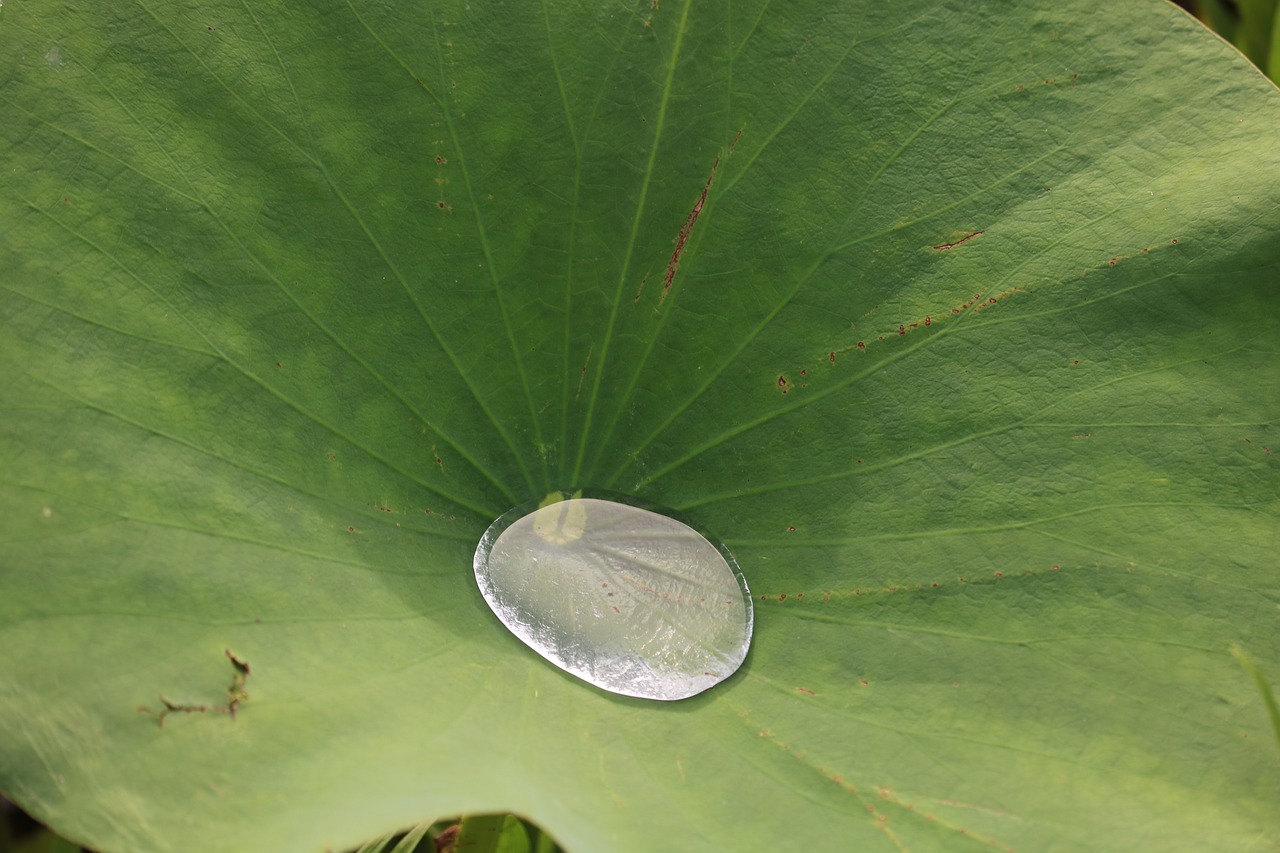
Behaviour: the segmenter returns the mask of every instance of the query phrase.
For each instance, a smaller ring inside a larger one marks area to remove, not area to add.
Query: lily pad
[[[0,20],[0,791],[60,832],[103,851],[342,849],[439,816],[509,811],[535,820],[569,849],[1241,849],[1280,844],[1275,802],[1280,766],[1261,686],[1280,678],[1275,345],[1280,328],[1280,92],[1232,49],[1166,2],[892,3],[583,3],[7,2]],[[494,620],[474,581],[470,559],[486,527],[510,507],[581,486],[671,507],[728,544],[755,597],[755,638],[741,670],[697,697],[661,704],[600,691],[551,665]]]

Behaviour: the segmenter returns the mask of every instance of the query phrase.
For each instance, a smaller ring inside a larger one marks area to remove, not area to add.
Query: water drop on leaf
[[[604,690],[629,696],[676,701],[700,693],[730,676],[743,662],[751,639],[754,612],[748,587],[731,554],[685,523],[660,512],[611,499],[556,492],[537,504],[518,507],[497,518],[482,538],[473,559],[477,583],[490,608],[519,639],[560,668]]]

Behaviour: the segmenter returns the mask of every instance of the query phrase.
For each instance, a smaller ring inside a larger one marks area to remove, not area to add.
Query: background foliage
[[[1233,44],[1259,68],[1273,80],[1280,80],[1280,19],[1276,14],[1280,4],[1274,0],[1177,0],[1181,5]]]

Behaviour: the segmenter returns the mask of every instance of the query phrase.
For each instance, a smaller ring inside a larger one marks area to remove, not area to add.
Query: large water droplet
[[[684,523],[659,512],[615,500],[556,492],[540,503],[515,508],[497,519],[484,534],[474,556],[474,571],[484,599],[507,628],[545,658],[575,676],[613,693],[660,700],[682,699],[704,691],[730,676],[744,660],[752,634],[753,612],[748,587],[731,554]]]

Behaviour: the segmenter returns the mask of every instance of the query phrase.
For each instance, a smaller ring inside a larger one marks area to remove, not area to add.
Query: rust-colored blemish
[[[985,230],[975,230],[952,242],[944,243],[932,246],[935,251],[943,251],[955,248],[977,237],[986,233]]]
[[[732,153],[742,133],[741,128],[724,155],[717,155],[714,161],[701,193],[686,218],[678,233],[676,244],[668,263],[664,277],[663,289],[659,299],[660,306],[665,301],[669,294],[678,268],[682,252],[705,205],[717,171],[722,159]]]
[[[223,652],[233,667],[234,673],[232,683],[227,689],[227,700],[225,704],[213,705],[174,702],[163,695],[158,696],[162,707],[158,710],[145,706],[138,707],[136,711],[157,717],[158,727],[163,728],[166,717],[174,713],[202,713],[209,712],[226,714],[234,719],[240,707],[249,697],[244,688],[251,671],[250,663],[227,647]]]

